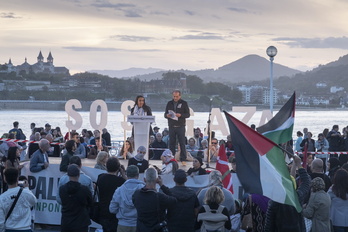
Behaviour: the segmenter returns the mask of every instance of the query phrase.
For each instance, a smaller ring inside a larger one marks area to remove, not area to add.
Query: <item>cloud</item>
[[[135,50],[128,49],[110,48],[91,47],[81,47],[73,46],[69,46],[67,47],[63,47],[63,49],[65,49],[78,52],[89,52],[93,51],[98,52],[103,52],[108,51],[112,52],[116,51],[125,52],[155,52],[162,51],[159,49],[133,49]]]
[[[196,14],[192,11],[186,10],[185,12],[186,14],[192,16]]]
[[[100,3],[96,3],[90,4],[93,6],[99,8],[109,8],[119,10],[121,10],[125,8],[135,7],[135,5],[133,4],[128,4],[122,3],[114,4],[106,2],[98,2]]]
[[[154,37],[138,36],[122,35],[117,35],[109,37],[113,39],[118,39],[122,41],[136,42],[141,41],[151,41],[155,39]]]
[[[281,37],[273,39],[273,41],[277,41],[282,43],[290,47],[295,48],[333,48],[344,49],[348,49],[348,37],[344,36],[342,37],[337,37],[317,38],[299,38]]]
[[[110,3],[107,1],[102,1],[104,2],[99,2],[91,4],[93,6],[99,9],[111,9],[119,11],[124,13],[124,16],[129,17],[142,17],[140,14],[140,10],[136,9],[136,5],[132,4],[124,3],[118,3],[116,4]]]
[[[215,33],[203,32],[195,35],[187,35],[176,37],[171,38],[175,40],[177,39],[180,40],[224,40],[224,37],[220,35]]]
[[[251,12],[246,9],[233,7],[226,8],[228,9],[228,10],[239,13],[246,14],[256,14],[253,12]]]
[[[133,10],[124,10],[126,11],[122,11],[124,12],[126,17],[142,17],[140,14]]]
[[[20,17],[15,15],[15,13],[11,12],[2,12],[4,13],[0,13],[0,18],[6,18],[11,19],[22,18]]]

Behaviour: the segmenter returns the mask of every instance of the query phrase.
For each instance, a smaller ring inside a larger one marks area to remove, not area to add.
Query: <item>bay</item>
[[[30,128],[30,123],[35,122],[37,127],[43,127],[47,123],[51,124],[53,129],[54,128],[59,125],[64,135],[68,130],[65,123],[68,118],[66,111],[48,111],[34,110],[30,111],[26,110],[10,110],[6,111],[0,111],[1,122],[0,120],[1,135],[13,128],[13,122],[18,120],[20,126],[28,138],[31,133]],[[313,133],[315,139],[326,127],[331,130],[332,126],[336,124],[340,126],[340,132],[343,127],[348,125],[348,112],[344,110],[333,110],[331,111],[296,111],[293,138],[296,139],[296,133],[299,129],[301,132],[305,126]],[[119,111],[108,111],[108,121],[106,127],[111,135],[112,139],[122,141],[125,135],[127,137],[131,135],[131,131],[124,132],[121,126],[121,122],[125,120],[124,115]],[[209,112],[194,112],[194,115],[189,118],[189,120],[194,120],[194,127],[198,127],[202,130],[206,128],[209,115]],[[152,112],[156,119],[155,123],[151,126],[158,126],[162,132],[162,130],[167,127],[167,119],[164,118],[163,112]],[[94,131],[89,122],[89,112],[79,112],[83,119],[82,127],[77,131],[80,132],[84,128]],[[248,125],[254,124],[259,127],[262,111],[256,111],[256,112],[247,124]],[[232,115],[241,120],[246,113],[234,112],[228,112]],[[216,131],[216,137],[219,139],[226,139],[226,136],[222,135],[221,131]],[[212,124],[218,124],[215,119]],[[224,115],[222,116],[227,126]]]

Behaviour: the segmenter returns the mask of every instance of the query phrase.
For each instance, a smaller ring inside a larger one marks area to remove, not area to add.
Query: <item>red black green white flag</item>
[[[285,143],[292,139],[293,128],[294,124],[295,110],[295,91],[289,100],[286,103],[272,119],[262,126],[257,128],[257,131],[277,144],[280,144]]]
[[[294,206],[299,213],[302,210],[287,167],[285,162],[283,153],[277,144],[254,130],[226,112],[224,112],[228,123],[234,147],[237,169],[237,175],[245,191],[249,193],[254,193],[266,196],[277,202]]]

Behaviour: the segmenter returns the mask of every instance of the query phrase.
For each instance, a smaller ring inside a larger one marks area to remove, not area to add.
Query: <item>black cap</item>
[[[160,129],[160,128],[156,126],[155,128],[154,126],[154,130],[159,129]]]
[[[185,171],[181,169],[178,169],[175,173],[174,177],[174,181],[179,184],[184,184],[187,180],[187,176]]]
[[[71,177],[75,177],[80,175],[80,171],[77,165],[75,164],[70,164],[67,169],[67,175]]]
[[[48,122],[47,124],[46,122],[45,127],[51,127],[51,126]]]

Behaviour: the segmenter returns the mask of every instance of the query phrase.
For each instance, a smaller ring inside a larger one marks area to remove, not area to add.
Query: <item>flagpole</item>
[[[212,103],[213,98],[210,98],[210,106],[209,117],[207,122],[208,126],[207,132],[208,136],[208,142],[207,155],[207,159],[206,168],[210,168],[210,153],[211,141],[211,137],[212,133],[210,128],[211,120]]]
[[[293,157],[296,156],[292,153],[283,148],[278,144],[275,145],[284,152],[288,154],[290,157]]]

